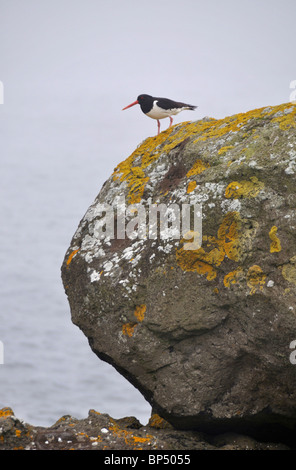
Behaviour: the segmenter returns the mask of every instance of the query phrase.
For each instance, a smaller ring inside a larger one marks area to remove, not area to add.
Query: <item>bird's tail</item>
[[[198,106],[191,105],[187,105],[187,109],[190,110],[195,110]]]

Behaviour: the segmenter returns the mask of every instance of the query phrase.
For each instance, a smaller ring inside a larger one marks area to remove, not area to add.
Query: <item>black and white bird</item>
[[[124,108],[122,109],[124,110],[138,104],[140,105],[142,112],[151,118],[156,119],[158,124],[158,135],[160,132],[160,119],[168,118],[170,119],[170,123],[169,127],[171,127],[173,120],[172,115],[175,115],[184,110],[195,110],[197,106],[187,104],[182,102],[178,102],[165,98],[153,97],[146,94],[142,94],[137,97],[137,100]]]

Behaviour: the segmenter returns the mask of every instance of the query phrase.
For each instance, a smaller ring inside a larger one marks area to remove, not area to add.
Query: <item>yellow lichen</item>
[[[192,168],[188,171],[186,176],[188,177],[198,175],[207,169],[210,165],[207,163],[202,162],[199,158],[194,164]]]
[[[3,407],[5,408],[0,409],[0,418],[5,418],[5,419],[14,415],[13,411],[12,409],[8,407]]]
[[[119,164],[115,169],[113,175],[113,179],[121,182],[126,181],[129,190],[127,198],[127,202],[131,204],[140,203],[146,185],[149,180],[149,176],[145,174],[144,170],[155,161],[159,158],[161,154],[165,152],[167,153],[179,143],[183,141],[186,136],[185,130],[183,127],[171,137],[171,135],[175,126],[174,126],[154,137],[147,138],[127,159]]]
[[[150,418],[148,424],[151,427],[158,429],[163,429],[172,428],[172,426],[164,419],[157,414],[155,413],[153,413]]]
[[[132,337],[132,336],[134,332],[135,326],[138,324],[134,323],[126,323],[122,325],[122,333],[127,336]]]
[[[133,431],[128,431],[130,430],[120,428],[120,426],[116,423],[114,419],[110,418],[111,424],[113,424],[109,427],[109,431],[118,437],[124,439],[126,445],[132,448],[139,450],[141,450],[141,445],[144,444],[148,444],[149,446],[154,443],[153,442],[154,437],[152,435],[148,434],[147,433],[146,437],[141,437],[136,435],[135,436]]]
[[[203,236],[203,240],[205,247],[201,247],[196,250],[186,250],[182,247],[176,251],[176,261],[183,271],[195,271],[200,274],[205,275],[209,281],[214,280],[217,275],[217,270],[216,268],[220,266],[226,256],[230,259],[235,261],[239,261],[241,254],[240,240],[241,220],[238,212],[228,212],[219,227],[217,233],[217,237],[209,236]]]
[[[232,132],[233,133],[238,131],[252,119],[263,118],[281,113],[283,114],[272,119],[272,122],[278,122],[281,129],[285,130],[292,126],[295,127],[296,106],[291,103],[285,103],[280,105],[267,108],[260,108],[249,111],[245,113],[241,113],[218,120],[203,121],[199,121],[196,123],[200,130],[201,134],[196,141],[204,141],[210,138],[214,138],[221,137],[228,133]],[[286,113],[288,109],[292,109],[290,113]]]
[[[239,261],[241,254],[240,242],[239,238],[241,229],[242,221],[239,212],[234,211],[227,213],[222,222],[217,232],[218,240],[224,251],[226,256],[230,259],[235,261]]]
[[[144,305],[141,305],[137,306],[134,312],[134,314],[138,321],[141,322],[144,320],[146,309],[146,305],[142,304]]]
[[[89,412],[90,413],[98,415],[100,415],[102,414],[94,409],[90,409]]]
[[[266,278],[266,274],[262,271],[261,267],[257,265],[254,265],[249,268],[247,275],[247,284],[250,289],[250,290],[249,294],[252,295],[256,293],[258,289],[262,291],[265,284]]]
[[[269,234],[270,240],[271,238],[270,251],[271,253],[278,252],[282,251],[281,250],[281,244],[279,239],[277,235],[277,230],[278,230],[276,226],[273,226],[270,231]]]
[[[282,116],[278,116],[273,119],[272,122],[276,122],[279,123],[279,127],[283,130],[287,130],[291,128],[292,127],[296,127],[296,106],[291,103],[290,102],[290,106],[285,106],[284,110],[283,108],[284,104],[274,108],[281,108],[278,110],[283,112]],[[290,109],[290,112],[286,112],[289,111]]]
[[[282,274],[284,278],[285,279],[289,282],[296,285],[296,256],[293,256],[289,261],[289,262],[282,267]]]
[[[249,181],[235,181],[230,183],[227,187],[225,191],[225,198],[233,198],[235,199],[240,198],[247,198],[256,197],[260,191],[264,188],[264,183],[260,182],[256,177],[251,177]]]
[[[229,150],[233,148],[234,146],[232,145],[228,145],[230,146],[225,146],[219,149],[218,154],[221,155],[225,153]]]
[[[127,336],[132,337],[134,333],[136,326],[144,320],[145,316],[146,308],[146,304],[136,306],[134,311],[134,315],[138,322],[130,323],[125,323],[122,327],[122,333]]]
[[[224,286],[228,288],[232,285],[230,284],[236,284],[239,280],[242,275],[242,270],[240,267],[224,276]]]
[[[189,183],[187,189],[187,193],[189,193],[193,192],[197,185],[197,182],[196,181],[192,181],[190,182]]]
[[[77,249],[73,251],[72,252],[69,256],[66,263],[68,265],[70,264],[73,258],[79,250],[80,249]]]

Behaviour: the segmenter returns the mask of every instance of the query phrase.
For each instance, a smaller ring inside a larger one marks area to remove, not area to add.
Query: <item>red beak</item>
[[[121,110],[124,110],[133,106],[137,104],[139,104],[137,100],[136,101],[132,103]]]

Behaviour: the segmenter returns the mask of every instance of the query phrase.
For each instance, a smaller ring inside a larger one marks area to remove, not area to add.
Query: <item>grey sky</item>
[[[296,2],[292,0],[251,0],[245,1],[223,0],[108,0],[54,0],[50,1],[30,0],[0,0],[1,26],[0,30],[1,60],[0,76],[5,86],[6,99],[20,102],[26,99],[33,101],[37,93],[47,93],[50,98],[57,100],[69,95],[79,103],[83,96],[92,98],[94,107],[99,107],[102,114],[108,116],[110,127],[122,125],[122,121],[132,121],[136,119],[136,114],[123,115],[118,111],[142,92],[193,102],[199,106],[198,117],[209,115],[218,117],[264,105],[281,103],[289,100],[289,82],[296,78],[295,63],[295,33]],[[108,114],[107,105],[113,112]],[[101,105],[100,96],[105,98]],[[27,97],[22,96],[25,90]]]

